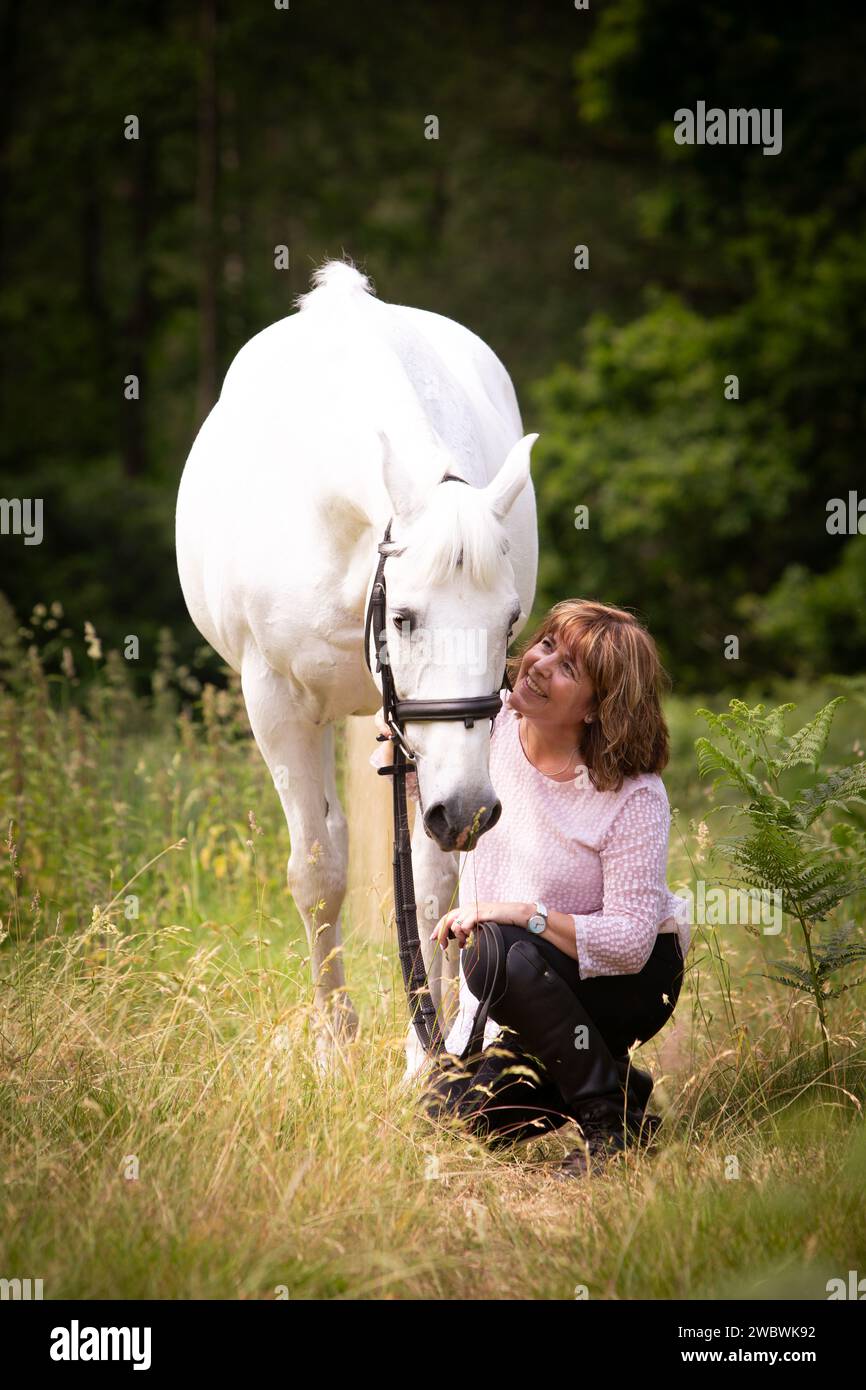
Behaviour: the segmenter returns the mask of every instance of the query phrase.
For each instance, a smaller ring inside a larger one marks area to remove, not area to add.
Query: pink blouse
[[[666,884],[670,810],[666,789],[658,774],[644,774],[626,779],[618,792],[596,790],[581,766],[575,779],[558,783],[535,768],[525,754],[518,732],[520,720],[502,691],[503,708],[492,727],[490,761],[491,779],[504,809],[496,826],[481,837],[474,852],[459,854],[459,906],[469,907],[480,901],[542,901],[549,909],[571,914],[574,921],[580,978],[639,973],[648,961],[659,932],[678,932],[684,960],[691,940],[687,901],[673,893]],[[465,981],[460,953],[460,1013],[445,1042],[449,1052],[460,1052],[468,1039],[477,1003]],[[484,1037],[485,1047],[499,1032],[498,1024],[488,1019]]]

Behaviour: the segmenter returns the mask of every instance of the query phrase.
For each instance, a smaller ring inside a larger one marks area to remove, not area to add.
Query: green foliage
[[[824,942],[814,942],[812,948],[814,970],[802,968],[796,960],[781,960],[777,963],[777,972],[783,971],[787,974],[769,973],[765,977],[813,996],[817,979],[823,999],[836,997],[866,981],[866,974],[833,988],[825,987],[829,978],[839,970],[851,964],[862,965],[866,960],[866,945],[851,941],[856,923],[848,920],[827,936]]]
[[[696,711],[732,749],[730,754],[703,735],[695,743],[700,777],[716,774],[712,790],[727,784],[748,799],[734,806],[734,820],[746,823],[744,831],[719,840],[717,847],[733,865],[743,884],[780,893],[782,912],[800,926],[804,942],[803,960],[783,959],[769,979],[808,992],[815,1001],[821,1027],[827,1069],[830,1065],[825,1003],[860,982],[860,978],[832,989],[828,982],[841,969],[866,962],[866,943],[851,940],[855,923],[842,923],[821,942],[812,939],[815,924],[826,919],[846,900],[866,888],[866,830],[849,824],[843,836],[818,835],[814,825],[830,807],[847,809],[851,802],[866,802],[866,761],[832,771],[825,781],[816,780],[837,708],[846,698],[838,695],[822,706],[812,718],[793,734],[784,733],[785,716],[796,707],[789,701],[767,711],[762,703],[752,707],[738,699],[731,699],[728,713],[717,714],[704,708]],[[788,798],[781,793],[780,780],[804,766],[817,776]]]
[[[536,470],[542,549],[539,608],[570,592],[635,607],[649,620],[667,663],[687,686],[751,677],[758,671],[853,669],[866,643],[866,553],[860,536],[833,536],[826,530],[827,502],[853,487],[853,436],[846,444],[821,434],[807,421],[820,419],[823,405],[805,412],[797,381],[815,375],[815,318],[842,341],[850,311],[844,302],[803,308],[795,325],[789,322],[791,303],[811,281],[815,268],[804,261],[794,282],[767,274],[752,300],[725,315],[707,318],[675,295],[647,289],[645,313],[623,326],[599,315],[586,326],[580,365],[561,365],[533,388],[532,399],[543,425]],[[800,355],[781,371],[767,345],[800,330]],[[725,659],[725,641],[732,633],[740,638],[739,662]],[[859,267],[846,293],[866,302]],[[740,400],[725,399],[726,377],[739,377]],[[588,526],[576,529],[575,507],[588,507]],[[835,384],[826,380],[827,405]]]
[[[220,914],[220,893],[231,887],[237,910],[249,915],[257,902],[251,873],[255,859],[247,817],[253,807],[269,830],[271,854],[284,880],[285,824],[266,769],[252,741],[238,678],[229,672],[227,690],[197,680],[177,658],[171,633],[163,629],[146,672],[147,694],[137,693],[128,662],[117,649],[105,647],[92,625],[83,641],[64,626],[62,605],[32,614],[29,627],[19,627],[9,606],[0,602],[0,808],[6,863],[0,877],[0,919],[13,941],[78,929],[88,924],[95,904],[114,901],[114,920],[122,927],[169,925],[184,916],[197,926]]]
[[[44,498],[47,536],[39,548],[0,543],[0,589],[22,613],[60,593],[75,631],[88,619],[115,645],[132,630],[154,654],[159,627],[174,627],[186,662],[199,641],[187,620],[174,566],[172,517],[176,484],[198,424],[236,350],[260,328],[289,313],[314,264],[343,250],[368,268],[383,298],[444,313],[476,330],[498,353],[516,382],[527,428],[541,431],[535,474],[542,555],[536,610],[578,592],[641,609],[682,689],[712,689],[766,675],[859,670],[866,645],[866,554],[861,537],[826,533],[826,500],[861,485],[866,321],[866,123],[860,93],[863,16],[828,23],[820,8],[721,7],[712,0],[613,0],[578,15],[571,6],[523,6],[504,23],[501,2],[423,6],[406,25],[380,0],[323,7],[219,6],[205,0],[201,7],[72,8],[61,28],[44,6],[12,6],[1,63],[4,186],[0,296],[0,495]],[[752,148],[676,146],[672,112],[706,98],[751,105],[784,109],[784,153],[768,159]],[[424,140],[422,92],[435,92],[441,139]],[[125,113],[139,113],[141,139],[123,139]],[[274,271],[274,244],[290,246],[290,270]],[[575,243],[589,246],[590,270],[573,269]],[[126,374],[140,375],[140,400],[123,398]],[[740,662],[724,660],[723,641],[740,636]],[[724,377],[739,376],[740,400],[724,400]],[[590,506],[589,531],[572,526],[577,504]],[[212,54],[204,50],[207,15],[216,19]]]
[[[540,609],[571,591],[640,609],[658,638],[667,663],[685,688],[748,682],[758,675],[854,671],[866,646],[866,553],[861,534],[831,535],[826,528],[828,501],[862,487],[864,367],[859,345],[866,334],[866,200],[861,170],[866,166],[866,122],[853,72],[852,42],[864,38],[863,17],[832,27],[810,6],[786,10],[783,30],[760,6],[735,12],[706,0],[621,0],[606,6],[575,62],[577,107],[584,122],[654,170],[653,187],[634,199],[645,298],[624,323],[611,314],[589,317],[579,348],[538,381],[532,396],[541,430],[537,474],[543,547]],[[760,90],[762,106],[784,111],[784,153],[768,158],[752,147],[678,146],[673,139],[673,112],[701,101],[750,108]],[[572,529],[574,505],[589,506],[589,529]],[[739,637],[739,661],[727,659],[727,636]],[[739,380],[739,399],[725,399],[725,378]],[[828,176],[829,166],[850,171],[840,183]]]
[[[822,1296],[846,1243],[866,1244],[864,1125],[850,1113],[866,1100],[863,1018],[850,993],[836,1007],[846,1050],[831,1097],[816,1094],[814,1066],[795,1019],[782,1019],[734,940],[729,945],[730,980],[715,981],[702,952],[691,954],[674,1034],[661,1034],[635,1060],[655,1073],[670,1154],[688,1167],[688,1192],[648,1182],[640,1152],[597,1187],[586,1221],[553,1219],[539,1244],[537,1211],[546,1203],[544,1168],[575,1143],[568,1129],[534,1141],[528,1151],[501,1155],[418,1126],[415,1099],[402,1082],[406,1014],[399,963],[392,943],[350,928],[345,935],[350,987],[363,1012],[363,1031],[326,1078],[314,1067],[309,944],[286,891],[287,828],[272,782],[250,736],[237,686],[191,688],[164,633],[145,696],[129,687],[127,662],[92,631],[83,643],[58,603],[32,614],[25,631],[0,600],[0,1154],[6,1219],[0,1223],[0,1268],[44,1274],[46,1295],[74,1298],[272,1298],[281,1285],[295,1298],[476,1298],[480,1287],[502,1299],[573,1297],[576,1269],[593,1296],[691,1298]],[[680,808],[705,809],[694,775],[695,701],[673,696],[667,708],[676,751],[666,779]],[[828,746],[839,759],[859,731],[850,715],[864,691],[853,684]],[[748,1182],[718,1181],[732,1153],[741,1154]],[[848,850],[860,843],[857,821],[833,827]],[[790,1270],[793,1247],[811,1252],[799,1272]],[[817,691],[792,687],[785,697],[815,700]],[[195,699],[194,711],[178,707],[177,689]],[[138,917],[127,917],[128,895],[139,897]],[[540,1195],[527,1215],[527,1183]],[[735,1030],[734,1008],[749,1024]]]

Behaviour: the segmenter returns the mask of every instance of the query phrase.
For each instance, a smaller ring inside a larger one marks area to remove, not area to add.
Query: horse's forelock
[[[473,583],[481,588],[492,588],[499,577],[508,545],[502,526],[478,495],[466,496],[476,490],[462,486],[450,488],[447,484],[434,489],[424,509],[414,522],[405,538],[405,544],[411,552],[413,582],[424,588],[448,582],[460,567]]]

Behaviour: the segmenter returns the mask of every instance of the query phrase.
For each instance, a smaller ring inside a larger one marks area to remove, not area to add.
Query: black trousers
[[[563,978],[590,1016],[616,1061],[625,1064],[629,1047],[652,1038],[672,1016],[681,990],[684,963],[677,933],[660,933],[645,967],[637,974],[580,978],[578,962],[541,937],[534,937],[518,926],[497,924],[502,951],[494,933],[485,934],[483,922],[477,925],[471,944],[463,949],[463,967],[469,989],[480,1000],[490,996],[489,1016],[502,1026],[502,1033],[484,1053],[476,1076],[488,1080],[496,1079],[496,1102],[488,1111],[487,1130],[515,1132],[532,1120],[531,1134],[557,1128],[567,1121],[563,1098],[551,1076],[533,1053],[533,1039],[526,1027],[520,1035],[509,1026],[506,992],[505,955],[514,942],[530,940],[547,963]],[[537,1080],[523,1074],[502,1078],[502,1072],[516,1064],[529,1067]]]

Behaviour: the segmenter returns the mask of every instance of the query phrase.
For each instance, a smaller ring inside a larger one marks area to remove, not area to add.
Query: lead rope
[[[445,1041],[432,999],[418,934],[416,901],[407,808],[405,777],[409,765],[400,741],[394,739],[393,786],[394,839],[393,862],[394,900],[400,962],[410,1010],[411,1021],[426,1052],[438,1055],[445,1051]]]
[[[426,1054],[438,1056],[445,1052],[445,1041],[437,1013],[434,1007],[418,935],[417,911],[406,798],[405,776],[410,767],[400,726],[396,718],[396,695],[389,661],[382,662],[385,614],[384,564],[391,531],[390,519],[379,547],[380,557],[372,590],[364,638],[365,657],[368,661],[370,628],[374,626],[376,642],[376,668],[382,677],[384,719],[393,732],[394,755],[393,764],[377,769],[381,775],[392,775],[394,836],[392,865],[399,958],[413,1026]],[[490,1003],[490,990],[485,990],[484,998],[479,1002],[468,1043],[458,1057],[462,1061],[481,1049]],[[506,666],[500,688],[512,689]]]
[[[417,910],[408,819],[405,778],[410,768],[401,740],[394,738],[394,763],[377,771],[393,777],[394,846],[392,858],[395,914],[398,939],[398,952],[413,1025],[426,1053],[438,1056],[447,1051],[438,1015],[434,1007],[418,935]],[[468,1041],[458,1056],[462,1062],[482,1050],[483,1038],[492,998],[492,984],[496,977],[495,971],[490,984],[479,1001]],[[511,689],[506,670],[503,679],[504,687]],[[383,675],[383,691],[391,684]],[[384,718],[390,723],[388,708]]]

